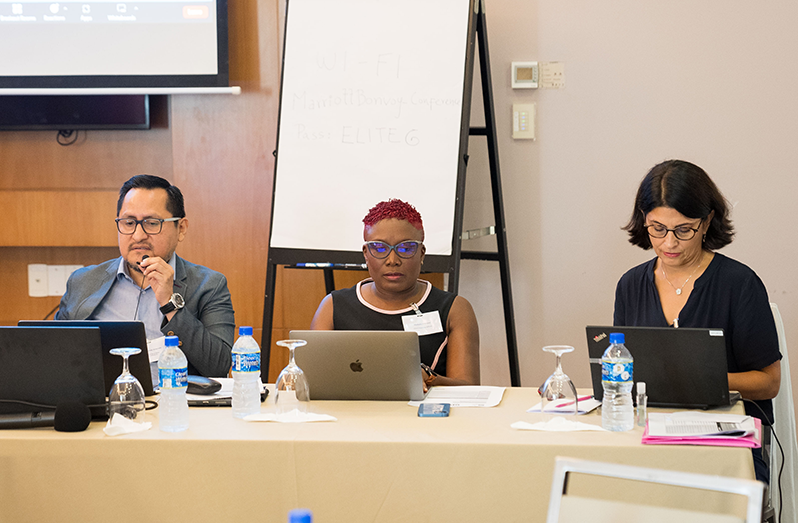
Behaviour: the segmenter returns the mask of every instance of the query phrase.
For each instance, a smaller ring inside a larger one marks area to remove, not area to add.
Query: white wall
[[[500,140],[499,146],[522,377],[524,386],[538,386],[553,369],[553,358],[539,351],[546,344],[571,344],[578,350],[564,357],[564,369],[579,386],[589,386],[584,327],[588,323],[611,323],[615,283],[624,271],[654,255],[631,246],[621,228],[630,215],[637,185],[650,167],[668,158],[684,159],[703,166],[734,206],[735,241],[721,252],[751,266],[759,275],[784,316],[792,361],[798,361],[798,277],[794,268],[798,253],[798,223],[794,211],[798,189],[796,166],[798,158],[798,67],[794,54],[798,49],[798,4],[790,2],[761,3],[738,0],[676,0],[665,2],[630,0],[486,0],[491,66]],[[505,347],[494,340],[504,338],[497,267],[487,262],[465,262],[460,291],[476,306],[483,337],[483,384],[509,384]],[[493,224],[484,138],[471,138],[465,229]],[[561,90],[513,90],[510,86],[510,63],[514,60],[564,61],[566,87]],[[510,134],[511,104],[537,102],[537,141],[514,141]],[[472,113],[475,125],[482,121],[481,91],[476,88]],[[479,239],[466,242],[464,249],[491,248],[492,240]],[[793,363],[793,381],[798,385],[798,364]]]

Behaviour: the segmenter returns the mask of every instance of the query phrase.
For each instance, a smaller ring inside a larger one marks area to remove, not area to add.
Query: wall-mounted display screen
[[[112,1],[102,0],[72,1],[0,0],[0,88],[87,88],[144,87],[228,87],[227,0],[198,0],[186,1],[162,0]]]
[[[101,96],[0,96],[0,130],[52,130],[119,129],[150,129],[149,95],[103,95]]]

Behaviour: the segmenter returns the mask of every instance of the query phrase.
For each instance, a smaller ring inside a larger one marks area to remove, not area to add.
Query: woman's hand
[[[734,373],[728,373],[729,389],[740,392],[743,398],[751,400],[767,400],[772,399],[779,393],[781,372],[780,365],[780,360],[760,370],[756,370]]]

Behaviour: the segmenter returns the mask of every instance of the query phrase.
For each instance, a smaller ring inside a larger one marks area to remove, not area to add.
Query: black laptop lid
[[[63,401],[78,401],[92,407],[92,417],[101,417],[105,415],[106,390],[103,375],[103,365],[100,350],[100,330],[96,328],[56,328],[0,327],[0,400],[20,400],[53,407]],[[43,408],[13,403],[0,402],[0,413],[40,412]]]
[[[625,345],[634,358],[633,382],[645,382],[649,405],[655,407],[708,408],[730,404],[724,334],[722,329],[676,328],[664,327],[633,327],[587,326],[586,330],[594,397],[599,400],[604,396],[601,380],[601,357],[609,344],[609,334],[613,332],[624,333]]]
[[[130,372],[140,381],[146,396],[154,395],[147,345],[145,328],[143,322],[139,321],[70,320],[61,320],[39,321],[23,320],[18,322],[18,326],[61,327],[96,327],[100,329],[101,339],[101,346],[106,394],[122,371],[122,357],[110,354],[111,348],[132,347],[138,347],[142,352],[129,358]]]

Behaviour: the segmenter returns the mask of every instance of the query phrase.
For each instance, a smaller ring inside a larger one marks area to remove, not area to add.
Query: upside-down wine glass
[[[541,413],[544,413],[547,406],[551,409],[551,405],[560,406],[560,413],[566,406],[568,411],[573,404],[573,414],[578,415],[578,398],[575,386],[569,377],[562,372],[561,356],[566,353],[574,351],[574,347],[562,345],[555,345],[543,347],[542,351],[554,353],[556,357],[556,367],[554,372],[545,382],[539,390],[541,398]]]
[[[129,372],[129,357],[141,352],[141,348],[131,347],[124,348],[112,348],[109,353],[123,357],[123,370],[112,386],[109,393],[108,412],[109,420],[113,418],[114,414],[119,414],[137,423],[144,423],[145,413],[145,397],[143,389],[137,378]]]
[[[296,415],[307,412],[307,404],[309,400],[309,387],[305,373],[295,364],[295,349],[307,344],[306,340],[291,339],[278,341],[277,345],[288,348],[289,352],[289,363],[280,373],[276,382],[275,402],[278,415],[291,414]]]

